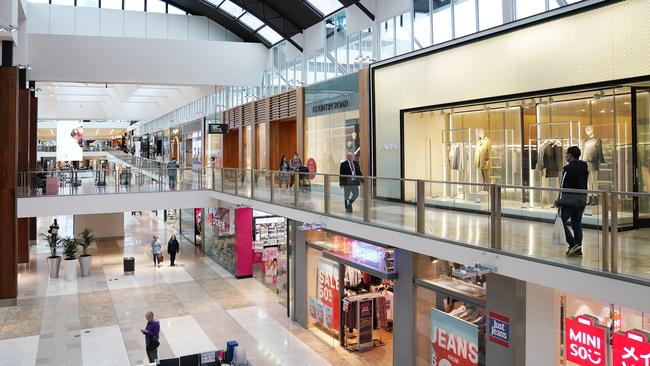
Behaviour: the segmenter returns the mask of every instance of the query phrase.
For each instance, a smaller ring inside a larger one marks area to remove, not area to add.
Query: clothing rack
[[[343,299],[343,312],[345,321],[343,325],[343,346],[350,351],[366,351],[374,347],[383,346],[382,333],[382,324],[376,317],[383,317],[383,321],[387,322],[387,318],[385,304],[385,295],[381,293],[366,293],[347,297]],[[376,302],[384,300],[384,308],[379,310],[385,312],[382,314],[376,312],[380,305]],[[361,304],[370,301],[370,309],[361,310]],[[374,330],[379,329],[379,339],[374,338]],[[349,342],[349,338],[355,338],[353,342]],[[362,311],[366,312],[364,315]]]
[[[447,163],[442,165],[444,181],[475,182],[478,178],[478,171],[475,178],[473,175],[472,170],[467,168],[473,166],[474,161],[473,153],[474,143],[473,139],[472,128],[461,128],[457,129],[447,129],[441,131],[442,137],[442,155]],[[469,193],[469,186],[457,185],[454,190],[451,185],[443,185],[443,195],[446,197],[452,196],[452,198],[465,195]],[[458,168],[454,169],[450,161],[450,149],[455,145],[460,145]]]

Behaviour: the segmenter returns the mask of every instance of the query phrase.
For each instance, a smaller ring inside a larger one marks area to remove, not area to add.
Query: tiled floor
[[[187,353],[224,347],[228,340],[237,340],[253,365],[384,365],[391,364],[390,357],[379,357],[374,352],[352,353],[327,343],[289,319],[279,297],[254,279],[237,280],[182,239],[182,248],[175,267],[169,267],[168,261],[160,268],[154,268],[147,248],[152,233],[166,239],[175,230],[162,222],[162,217],[147,213],[141,216],[133,216],[127,213],[125,217],[125,238],[121,240],[101,240],[91,247],[92,261],[91,276],[68,283],[64,278],[49,280],[46,259],[48,252],[44,242],[32,247],[29,266],[20,268],[18,306],[0,308],[0,366],[51,365],[141,365],[146,358],[143,337],[139,330],[145,326],[144,313],[151,310],[161,322],[161,344],[158,355],[162,358],[173,357]],[[136,257],[136,275],[126,276],[121,273],[123,256]],[[72,235],[72,217],[59,217],[60,235]],[[53,218],[39,218],[39,232],[45,232]]]

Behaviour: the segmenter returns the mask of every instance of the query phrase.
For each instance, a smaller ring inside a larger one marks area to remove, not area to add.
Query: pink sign
[[[608,328],[599,325],[597,319],[593,317],[583,315],[574,318],[570,317],[565,319],[566,328],[565,332],[566,352],[566,360],[580,366],[605,366],[607,359],[606,352],[607,348]]]
[[[317,166],[316,162],[313,158],[309,158],[307,162],[307,167],[309,171],[309,179],[312,180],[315,178],[317,171]]]

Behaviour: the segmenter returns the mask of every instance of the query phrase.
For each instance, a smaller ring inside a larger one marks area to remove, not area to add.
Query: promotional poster
[[[478,329],[476,325],[464,321],[436,309],[431,309],[431,366],[477,366],[479,361],[478,336]]]
[[[81,161],[83,158],[83,148],[84,142],[83,127],[81,121],[57,121],[57,142],[56,157],[57,161]]]
[[[322,305],[323,310],[322,314],[331,315],[331,322],[329,319],[326,323],[323,315],[319,315],[317,310],[317,317],[320,323],[325,325],[334,330],[338,330],[339,318],[339,308],[338,304],[339,300],[339,290],[338,292],[339,278],[338,265],[335,263],[319,257],[318,266],[318,276],[317,280],[318,298],[318,303]]]

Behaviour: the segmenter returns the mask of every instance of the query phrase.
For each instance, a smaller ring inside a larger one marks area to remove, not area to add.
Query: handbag
[[[559,208],[554,222],[553,241],[554,245],[562,246],[566,244],[566,236],[564,228],[564,224],[562,220],[561,213],[561,208]]]
[[[562,192],[558,198],[555,202],[556,207],[571,207],[586,206],[586,194],[578,193]]]

